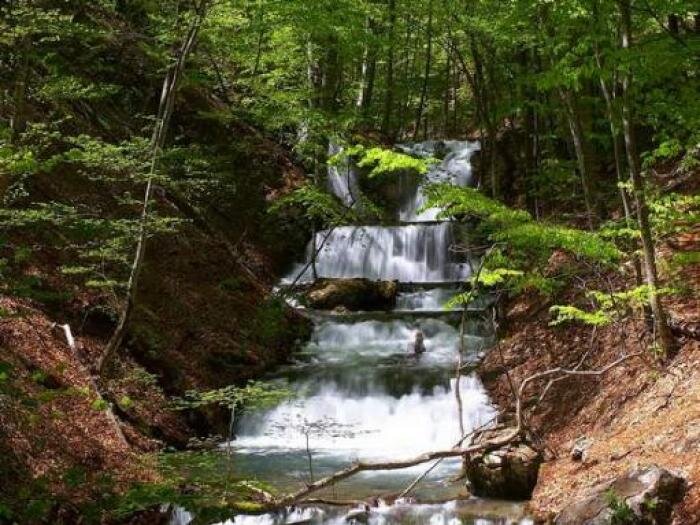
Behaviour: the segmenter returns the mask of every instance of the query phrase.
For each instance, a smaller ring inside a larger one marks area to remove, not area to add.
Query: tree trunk
[[[623,185],[625,181],[623,152],[624,148],[624,138],[620,132],[619,125],[620,119],[619,114],[616,113],[614,104],[615,96],[615,81],[613,81],[613,86],[609,87],[603,76],[603,66],[599,50],[596,45],[595,52],[596,63],[600,73],[599,82],[605,104],[613,146],[614,159],[617,183],[625,217],[625,221],[628,228],[633,226],[632,208],[628,191]],[[641,267],[641,263],[638,256],[634,253],[633,258],[633,263],[635,270],[635,281],[638,287],[643,284],[643,277]]]
[[[358,93],[357,106],[363,116],[367,115],[372,102],[376,71],[376,51],[374,42],[370,42],[365,45],[361,69],[361,77],[360,88]],[[367,28],[368,38],[374,39],[375,27],[374,22],[369,18],[367,20]]]
[[[96,367],[100,375],[103,375],[112,359],[122,344],[134,309],[138,288],[138,283],[145,256],[148,233],[148,222],[150,218],[150,203],[158,161],[164,144],[173,110],[178,82],[183,72],[186,60],[195,44],[200,28],[208,9],[208,1],[203,1],[198,8],[196,15],[180,48],[175,62],[168,70],[163,84],[156,122],[151,141],[151,165],[146,185],[142,207],[135,255],[132,264],[127,286],[126,297],[117,326],[104,351],[98,360]]]
[[[15,142],[19,135],[26,130],[26,107],[27,87],[29,79],[29,75],[30,63],[29,59],[30,49],[30,40],[28,36],[22,38],[19,48],[20,54],[20,64],[18,70],[13,92],[13,99],[14,111],[10,121],[10,143]]]
[[[404,48],[404,52],[401,61],[402,66],[401,77],[402,81],[401,85],[403,98],[399,104],[398,129],[397,136],[403,137],[407,124],[411,91],[410,87],[416,83],[416,80],[411,78],[411,72],[415,70],[416,58],[419,55],[417,49],[413,49],[414,45],[413,39],[416,45],[421,40],[418,38],[413,38],[412,23],[411,16],[405,17],[406,33]]]
[[[492,193],[495,186],[497,176],[495,170],[495,128],[489,116],[488,103],[484,98],[481,88],[481,82],[478,78],[480,60],[475,41],[472,38],[471,47],[472,57],[475,62],[475,72],[470,71],[467,64],[464,56],[451,35],[448,40],[449,47],[451,49],[462,72],[467,79],[473,94],[482,145],[482,159],[489,159],[489,168],[492,185]],[[480,187],[482,177],[481,173],[477,173],[477,186]],[[478,171],[484,171],[483,168]]]
[[[643,257],[647,284],[649,288],[650,307],[653,316],[655,339],[664,355],[670,355],[674,349],[674,341],[667,322],[666,313],[658,293],[658,276],[655,255],[655,249],[649,219],[649,212],[647,204],[637,148],[634,124],[634,117],[630,99],[633,79],[632,73],[628,71],[623,74],[622,87],[622,118],[627,160],[633,187],[633,193],[641,236]],[[632,42],[632,24],[630,0],[618,0],[621,18],[621,31],[622,49],[626,51],[630,49]]]
[[[331,34],[324,39],[325,54],[321,69],[322,73],[321,78],[321,105],[322,109],[333,112],[338,109],[338,96],[340,89],[342,78],[342,67],[338,50],[338,39],[335,34]]]
[[[451,90],[452,82],[451,74],[452,72],[452,60],[451,53],[448,51],[445,63],[445,81],[443,99],[443,122],[442,131],[444,136],[447,137],[449,132],[450,122],[450,109],[452,89]]]
[[[429,0],[429,9],[427,31],[427,45],[425,66],[420,99],[417,110],[413,140],[417,140],[423,115],[427,94],[429,80],[432,63],[432,54],[433,32],[432,24],[433,20],[433,9],[432,0]]]
[[[486,84],[483,63],[476,39],[471,35],[470,44],[470,49],[474,63],[473,90],[477,99],[476,103],[480,110],[482,117],[482,130],[485,126],[486,132],[482,139],[484,143],[484,151],[481,158],[488,158],[488,169],[491,186],[491,196],[496,200],[500,195],[500,181],[496,167],[496,155],[497,127],[491,101]]]
[[[389,45],[387,61],[386,88],[386,92],[382,125],[381,129],[383,134],[393,138],[391,124],[394,102],[395,91],[394,70],[394,48],[396,17],[396,0],[389,0],[388,11],[389,9]]]
[[[587,216],[587,222],[590,229],[594,229],[594,219],[595,215],[592,205],[592,194],[590,184],[590,175],[585,145],[584,143],[585,139],[581,122],[577,109],[572,99],[571,93],[560,87],[559,91],[561,99],[565,107],[569,127],[575,152],[576,159],[582,186],[584,202]]]

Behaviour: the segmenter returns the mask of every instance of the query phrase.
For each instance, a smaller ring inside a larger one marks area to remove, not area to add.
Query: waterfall
[[[349,159],[341,161],[340,165],[329,165],[327,172],[328,184],[329,190],[341,200],[346,207],[357,206],[357,201],[360,195],[360,191],[357,168]],[[344,152],[343,147],[331,141],[328,148],[328,159]]]
[[[449,183],[463,188],[472,184],[472,175],[471,158],[480,148],[479,142],[459,141],[430,141],[411,145],[400,145],[399,149],[407,154],[427,158],[434,157],[444,153],[444,159],[432,166],[425,178],[425,183]],[[400,177],[401,190],[403,196],[399,213],[399,217],[402,222],[420,222],[435,221],[442,210],[435,208],[420,211],[426,204],[427,199],[423,191],[423,184],[416,185],[404,175]]]
[[[440,210],[419,211],[426,201],[421,187],[413,177],[401,178],[402,190],[396,226],[345,226],[318,232],[315,246],[323,246],[315,260],[319,277],[338,278],[358,277],[400,281],[396,309],[390,312],[315,313],[313,335],[296,362],[277,371],[272,380],[295,395],[271,408],[242,414],[238,421],[237,436],[233,443],[237,476],[267,481],[283,492],[343,468],[356,460],[375,461],[406,459],[431,450],[451,448],[461,439],[460,418],[467,431],[492,420],[496,413],[476,375],[455,375],[458,354],[464,346],[463,363],[473,361],[493,339],[490,327],[480,315],[469,316],[463,337],[453,312],[442,307],[470,274],[470,265],[449,249],[456,241],[455,223],[435,220]],[[418,505],[400,501],[391,505],[379,502],[362,520],[373,525],[424,523],[434,525],[493,525],[505,523],[530,524],[519,505],[491,503],[488,511],[470,501],[435,505]],[[464,186],[471,183],[470,157],[479,147],[471,142],[442,141],[400,146],[402,150],[421,157],[443,157],[431,168],[426,180]],[[421,465],[401,470],[363,472],[334,487],[319,495],[333,499],[362,499],[405,489],[429,465]],[[347,524],[346,510],[321,505],[293,507],[284,511],[255,516],[237,515],[223,525]],[[415,493],[428,499],[451,499],[460,496],[461,487],[444,481],[460,471],[459,458],[442,460],[421,482]],[[329,187],[347,205],[351,205],[359,192],[357,172],[352,166],[329,167]],[[427,351],[418,355],[413,349],[418,332]],[[294,281],[305,266],[300,264],[283,281]],[[190,515],[180,515],[173,525],[189,523]],[[456,404],[456,388],[460,387],[461,405]],[[310,269],[300,280],[312,281]],[[331,144],[330,155],[341,149]],[[309,246],[307,260],[313,255]]]
[[[448,223],[420,225],[416,224],[394,227],[364,226],[360,227],[346,226],[318,232],[315,246],[323,246],[319,252],[316,261],[316,269],[319,277],[336,278],[366,277],[371,279],[396,280],[407,282],[429,282],[458,281],[467,277],[469,272],[468,264],[460,262],[450,254],[449,248],[454,242],[453,224]],[[286,279],[293,280],[304,265],[298,265]],[[307,268],[307,275],[302,276],[302,281],[312,279],[311,271]],[[311,257],[312,243],[307,249],[307,257]]]

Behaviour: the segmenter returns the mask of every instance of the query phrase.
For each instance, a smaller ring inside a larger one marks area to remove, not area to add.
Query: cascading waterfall
[[[298,363],[280,370],[272,379],[296,395],[271,409],[246,414],[238,421],[235,462],[238,475],[267,481],[284,492],[359,460],[374,461],[405,459],[428,451],[453,447],[461,437],[460,418],[466,431],[490,421],[496,413],[477,377],[468,374],[455,379],[455,366],[460,348],[460,332],[451,311],[441,308],[470,272],[469,265],[454,258],[449,249],[455,238],[452,223],[435,221],[439,210],[417,213],[425,202],[421,187],[415,184],[402,196],[398,226],[341,227],[318,233],[317,245],[324,242],[315,264],[320,277],[358,277],[399,280],[401,285],[395,312],[340,316],[318,314],[313,335]],[[473,499],[438,505],[419,505],[404,501],[372,507],[362,521],[374,525],[406,524],[481,525],[530,522],[522,518],[522,507],[508,503],[484,505],[481,500]],[[447,141],[402,146],[410,154],[430,157],[445,154],[442,161],[433,165],[428,180],[464,185],[471,183],[470,156],[479,148],[476,143]],[[320,494],[338,499],[359,499],[403,490],[428,464],[396,471],[363,472]],[[321,505],[256,516],[237,515],[225,525],[346,524],[345,510]],[[414,495],[419,497],[448,499],[460,496],[460,487],[444,483],[461,469],[459,459],[445,460],[422,481]],[[474,359],[493,339],[487,324],[476,315],[466,325],[464,362]],[[348,205],[355,201],[359,187],[354,169],[329,168],[329,184],[336,195]],[[418,330],[423,334],[427,353],[416,357],[412,345]],[[295,281],[304,265],[297,266],[285,281]],[[172,524],[185,525],[189,518],[181,513]],[[461,408],[456,401],[457,384],[461,394]],[[313,279],[309,271],[301,280]]]
[[[480,148],[479,143],[475,142],[453,141],[431,141],[412,145],[402,145],[398,148],[408,154],[425,158],[434,157],[441,153],[445,154],[443,160],[431,168],[426,176],[425,183],[448,183],[462,187],[469,186],[472,182],[472,173],[471,158]],[[403,186],[401,208],[399,214],[400,220],[404,222],[424,222],[435,221],[442,210],[435,208],[428,209],[421,211],[427,203],[422,184],[417,185],[404,175],[400,180]]]
[[[317,234],[317,246],[322,246],[316,258],[316,269],[318,277],[335,278],[364,277],[375,280],[397,280],[403,282],[452,282],[462,280],[468,276],[469,264],[458,262],[448,251],[454,241],[453,226],[449,223],[427,224],[415,224],[393,227],[367,226],[357,227],[349,226],[337,227],[330,231],[322,231]],[[298,281],[307,282],[313,279],[312,270],[306,263],[295,267],[288,277],[288,281],[297,278],[299,272],[306,268],[306,272]],[[307,248],[307,256],[311,257],[312,244]]]
[[[339,198],[346,207],[357,206],[360,192],[357,168],[348,160],[338,165],[332,165],[328,167],[328,182],[329,190]],[[331,141],[328,150],[328,157],[331,158],[343,152],[343,147]]]

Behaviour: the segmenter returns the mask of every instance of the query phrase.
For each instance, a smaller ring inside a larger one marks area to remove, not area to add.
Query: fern
[[[550,313],[555,316],[554,320],[549,323],[554,326],[569,322],[580,322],[587,325],[594,326],[606,326],[612,323],[612,317],[602,310],[598,310],[591,312],[584,311],[574,306],[568,305],[555,305],[550,308]]]

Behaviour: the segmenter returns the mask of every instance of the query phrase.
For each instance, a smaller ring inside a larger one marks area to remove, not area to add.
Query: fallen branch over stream
[[[428,452],[409,459],[380,462],[358,462],[321,479],[307,485],[301,489],[276,500],[274,506],[283,507],[303,500],[309,495],[365,471],[399,470],[436,460],[453,457],[459,457],[480,452],[485,452],[500,448],[522,438],[525,428],[522,404],[523,395],[527,386],[535,381],[555,376],[566,377],[570,376],[593,377],[601,376],[630,359],[641,356],[643,351],[631,354],[625,354],[599,370],[581,370],[578,366],[573,369],[558,367],[535,374],[526,378],[520,383],[515,401],[516,417],[516,426],[509,432],[499,438],[462,448],[461,443],[451,449]]]
[[[455,448],[429,452],[409,459],[381,462],[358,462],[334,473],[278,500],[278,506],[286,506],[326,487],[331,486],[360,472],[367,471],[397,470],[414,466],[442,458],[457,457],[486,450],[490,450],[508,444],[520,434],[519,429],[515,429],[500,439],[464,448]]]

